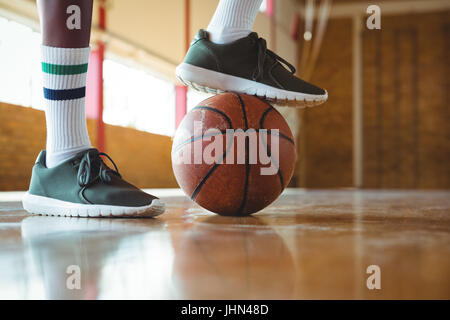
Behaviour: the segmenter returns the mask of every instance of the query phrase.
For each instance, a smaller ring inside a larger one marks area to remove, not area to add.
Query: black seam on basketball
[[[246,154],[246,167],[244,187],[243,198],[241,205],[238,211],[238,215],[243,215],[242,212],[246,204],[247,199],[248,187],[248,183],[250,170],[249,157],[249,138],[247,135],[245,140]],[[245,129],[247,132],[248,128],[248,123],[246,111],[245,104],[242,98],[239,93],[236,93],[237,96],[241,105],[241,109],[242,109],[245,126]]]
[[[243,214],[243,210],[246,204],[248,191],[248,183],[250,171],[249,156],[249,138],[250,137],[246,136],[245,144],[246,150],[246,165],[245,169],[246,171],[245,173],[246,175],[244,184],[243,199],[240,206],[238,210],[238,215],[242,216]]]
[[[245,130],[249,129],[248,128],[248,124],[246,112],[245,105],[243,100],[239,93],[235,93],[237,96],[239,100],[243,114],[243,117],[245,125]]]
[[[223,116],[228,123],[230,127],[229,129],[232,129],[233,127],[231,119],[223,112],[217,109],[207,106],[196,106],[190,111],[198,109],[206,109],[217,113]]]
[[[221,163],[217,163],[210,169],[197,186],[194,190],[191,196],[191,200],[195,200],[202,187],[206,182],[207,180],[222,162]],[[217,109],[207,106],[197,106],[191,110],[200,109],[206,109],[217,113],[223,116],[224,118],[228,123],[231,130],[233,127],[232,122],[230,118],[223,112]],[[225,158],[230,147],[230,146],[234,144],[232,142],[231,145],[227,147],[227,148],[222,157],[221,162]]]
[[[283,191],[285,186],[284,185],[284,181],[283,176],[281,172],[280,168],[278,168],[278,175],[280,180],[281,188],[281,192]]]
[[[292,139],[285,135],[279,132],[277,133],[279,134],[275,134],[275,133],[271,131],[274,129],[265,129],[267,134],[270,135],[276,135],[286,140],[292,144],[295,145],[295,143]],[[259,133],[259,131],[262,129],[254,129],[255,131]]]
[[[269,107],[277,111],[278,112],[266,99],[263,99],[257,96],[255,96],[259,99]]]
[[[243,210],[246,204],[248,193],[248,187],[250,171],[251,167],[249,163],[249,137],[247,136],[245,141],[246,153],[246,174],[244,186],[243,199],[237,213],[238,215],[242,215]],[[223,162],[228,152],[230,147],[234,144],[234,138],[231,144],[227,148],[222,157],[220,163],[216,163],[207,173],[200,182],[194,190],[191,196],[192,201],[197,197],[201,190],[203,186],[209,178],[214,172]],[[221,111],[211,107],[207,106],[198,106],[193,109],[206,109],[220,114],[223,116],[230,126],[230,128],[234,128],[233,127],[231,120],[226,114]],[[248,121],[244,102],[239,93],[235,93],[239,100],[243,112],[243,116],[245,124],[245,130],[248,130]],[[277,173],[279,177],[282,191],[284,188],[284,181],[283,176],[279,167],[276,163]],[[266,102],[269,107],[264,113],[260,120],[261,128],[263,124],[265,116],[273,109],[276,110],[270,104]],[[290,142],[295,145],[294,141],[287,136],[279,132],[277,135],[282,138]],[[266,133],[271,135],[273,134],[270,129]],[[273,160],[269,150],[268,154],[272,161]],[[255,129],[255,131],[259,132],[259,129]]]
[[[270,111],[274,110],[274,108],[273,107],[269,105],[269,108],[266,109],[262,115],[260,119],[260,128],[263,129],[263,126],[265,118]]]
[[[263,114],[260,119],[260,128],[263,129],[264,127],[264,122],[265,118],[269,112],[276,109],[268,103],[266,104],[270,107],[268,107]],[[281,186],[281,191],[283,191],[284,187],[284,179],[279,165],[275,164],[277,168],[277,174],[279,178]],[[274,162],[270,150],[268,150],[268,145],[263,136],[261,136],[269,157],[270,157],[271,161]],[[294,141],[280,132],[278,132],[278,136],[283,138],[295,145]],[[271,129],[266,132],[271,135]]]
[[[203,178],[201,182],[200,182],[194,190],[191,196],[191,199],[194,200],[200,191],[202,187],[206,182],[207,180],[217,168],[220,164],[218,163],[216,163],[207,173]]]
[[[197,186],[194,190],[191,196],[191,199],[194,200],[207,180],[217,168],[220,165],[224,163],[222,162],[225,158],[230,148],[234,144],[234,140],[231,140],[232,143],[229,145],[223,155],[220,163],[216,163],[208,172],[202,180]],[[246,201],[247,194],[248,190],[248,176],[250,172],[249,156],[249,152],[248,135],[246,138],[246,181],[244,187],[244,197],[238,213],[240,214]],[[280,167],[276,164],[277,169],[277,173],[279,177],[282,190],[284,189],[284,179],[281,172]],[[272,161],[274,161],[270,153],[270,150],[268,150],[268,154]],[[267,144],[263,138],[263,142],[265,146],[267,150]],[[291,141],[290,139],[286,137],[287,141]],[[255,131],[259,131],[259,129],[255,129]],[[269,130],[266,134],[270,134]]]
[[[269,151],[267,142],[263,136],[261,136],[265,148],[266,148],[268,156],[269,156],[271,160],[274,164],[277,169],[277,174],[279,178],[281,186],[281,191],[283,191],[284,187],[284,180],[280,167],[281,166],[277,163],[276,163],[272,157],[270,150]]]
[[[227,147],[227,148],[224,153],[220,162],[215,164],[207,173],[200,182],[194,190],[191,196],[191,199],[194,200],[196,200],[195,199],[200,191],[201,191],[202,186],[206,183],[207,180],[217,168],[218,167],[222,164],[223,164],[223,161],[228,153],[229,150],[234,143],[234,140],[231,140],[231,142]]]
[[[217,137],[215,136],[226,134],[226,130],[221,130],[219,133],[217,132],[213,134],[209,134],[193,137],[179,144],[175,147],[173,147],[172,154],[173,154],[183,147],[184,146],[192,142],[194,142],[202,138],[207,137]]]
[[[291,144],[295,145],[295,143],[292,139],[285,135],[280,132],[278,134],[279,137],[283,138],[291,143]],[[271,130],[267,132],[268,134],[272,135],[273,133],[272,134]]]
[[[274,107],[267,103],[268,107],[269,106],[264,112],[260,119],[260,129],[264,129],[264,122],[265,118],[269,112],[273,110],[277,111]],[[295,145],[295,143],[292,139],[285,135],[280,132],[279,131],[278,135],[283,138]],[[270,129],[267,129],[269,134],[272,134]]]

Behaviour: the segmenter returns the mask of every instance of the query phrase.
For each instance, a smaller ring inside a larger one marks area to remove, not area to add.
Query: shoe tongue
[[[255,40],[259,39],[259,37],[257,33],[256,32],[252,32],[247,36],[250,38],[257,39]]]
[[[94,148],[91,148],[84,150],[75,155],[74,159],[75,158],[82,158],[85,154],[89,152],[94,153],[99,153],[98,149]]]
[[[208,39],[209,41],[209,36],[208,32],[203,29],[199,29],[195,37],[194,36],[194,40],[203,39]]]

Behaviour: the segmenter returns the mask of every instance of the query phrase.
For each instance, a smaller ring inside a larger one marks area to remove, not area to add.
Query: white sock
[[[251,32],[254,21],[257,15],[262,2],[262,0],[220,0],[215,12],[207,28],[207,30],[210,36],[210,40],[215,43],[222,44],[229,43],[247,36]]]
[[[86,84],[87,66],[89,58],[90,48],[62,48],[42,46],[42,69],[44,77],[44,87],[45,109],[47,131],[46,164],[49,169],[71,158],[79,152],[91,147],[87,129],[85,113],[85,90]]]

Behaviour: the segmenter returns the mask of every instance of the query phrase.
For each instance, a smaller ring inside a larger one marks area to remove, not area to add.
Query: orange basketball
[[[293,173],[296,155],[294,139],[288,125],[282,115],[267,102],[251,95],[232,93],[224,93],[209,98],[201,102],[186,115],[176,132],[172,148],[172,166],[178,183],[187,196],[204,208],[221,215],[243,216],[248,215],[263,209],[275,200],[289,183]]]

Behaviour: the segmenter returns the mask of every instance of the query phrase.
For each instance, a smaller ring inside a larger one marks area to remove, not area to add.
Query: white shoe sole
[[[138,207],[99,205],[81,204],[69,202],[41,196],[33,195],[27,192],[22,199],[23,206],[26,211],[33,214],[55,216],[88,217],[153,217],[162,214],[165,209],[165,203],[158,199],[154,199],[150,205]]]
[[[327,92],[323,95],[317,95],[307,94],[284,90],[276,88],[254,81],[222,73],[195,66],[187,63],[181,63],[176,69],[176,76],[186,85],[196,90],[207,93],[216,94],[231,91],[253,95],[266,99],[279,106],[308,107],[316,106],[322,104],[327,100],[328,96]]]

